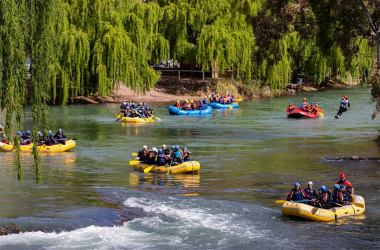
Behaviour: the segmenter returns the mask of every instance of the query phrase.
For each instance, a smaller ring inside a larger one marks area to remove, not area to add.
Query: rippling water
[[[154,106],[157,114],[163,121],[152,124],[125,125],[115,122],[114,115],[118,109],[117,105],[50,107],[49,122],[52,129],[62,128],[69,137],[77,139],[77,147],[69,153],[43,155],[43,186],[35,185],[31,154],[23,154],[24,181],[19,185],[12,163],[13,153],[1,153],[0,225],[15,223],[21,225],[24,233],[0,237],[0,249],[231,249],[356,248],[379,249],[380,234],[379,161],[348,161],[341,158],[356,155],[362,157],[380,157],[380,149],[373,140],[377,136],[378,122],[370,119],[373,106],[370,102],[370,90],[365,88],[344,89],[352,105],[339,121],[334,119],[341,96],[341,90],[335,90],[270,99],[242,102],[239,110],[214,110],[212,115],[197,117],[168,116],[165,103]],[[275,199],[284,199],[296,181],[305,187],[308,180],[313,181],[316,187],[323,185],[332,186],[344,171],[355,187],[355,191],[366,199],[366,213],[362,216],[341,219],[337,222],[321,223],[281,217],[281,208],[273,204]],[[131,153],[135,152],[145,144],[158,147],[164,143],[169,146],[176,144],[189,147],[193,158],[201,163],[200,175],[178,175],[146,174],[134,172],[128,163],[132,158]],[[286,118],[285,109],[288,102],[300,103],[304,95],[311,102],[317,101],[325,113],[325,118],[309,120],[294,120]],[[25,128],[31,128],[30,112],[26,110]]]

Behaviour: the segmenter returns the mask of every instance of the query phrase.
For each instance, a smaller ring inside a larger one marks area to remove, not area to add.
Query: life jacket
[[[189,156],[190,156],[189,152],[184,153],[182,155],[184,163],[185,162],[189,162],[190,160]]]
[[[340,203],[344,202],[343,201],[343,195],[341,191],[337,191],[336,193],[333,193],[333,202]]]
[[[349,106],[349,101],[343,98],[344,99],[342,99],[340,104],[342,105],[339,105],[343,108],[348,108]]]
[[[182,106],[183,109],[187,109],[188,105],[187,103],[183,103]]]
[[[180,103],[176,103],[176,106],[174,107],[181,108],[181,104]]]
[[[302,200],[306,198],[309,198],[305,192],[301,189],[299,189],[299,191],[294,190],[296,189],[292,189],[292,190],[289,194],[287,198],[289,200]]]
[[[307,188],[304,190],[310,197],[310,199],[314,199],[315,195],[315,190],[313,188],[309,189],[311,188]]]
[[[224,98],[220,98],[219,101],[219,103],[224,104],[225,102],[224,103]]]
[[[200,109],[204,109],[204,105],[201,103],[199,103],[199,107]]]
[[[206,100],[205,98],[203,101],[203,104],[207,104],[208,102],[207,98]]]
[[[231,103],[235,102],[235,98],[231,97],[230,101],[231,99]]]
[[[145,150],[141,150],[138,152],[138,156],[140,161],[144,161],[145,160],[147,155],[147,151]]]
[[[164,153],[159,153],[157,156],[157,163],[165,164],[166,160],[166,157]]]
[[[148,162],[149,164],[153,164],[155,163],[156,153],[155,151],[149,151],[148,154]]]
[[[349,202],[352,201],[351,192],[348,190],[344,191],[345,192],[341,191],[343,197],[343,201]]]
[[[196,109],[196,104],[195,103],[191,103],[191,107],[192,109]]]

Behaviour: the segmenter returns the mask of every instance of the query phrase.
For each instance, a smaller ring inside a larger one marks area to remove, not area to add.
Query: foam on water
[[[29,232],[1,237],[0,244],[1,249],[89,249],[189,249],[200,248],[205,249],[216,248],[223,249],[239,245],[246,245],[254,241],[269,242],[270,249],[280,241],[267,240],[274,237],[269,229],[263,230],[264,226],[258,220],[254,226],[251,219],[254,208],[233,202],[196,199],[187,199],[142,193],[134,194],[128,198],[124,199],[124,205],[133,209],[142,210],[149,216],[126,222],[121,226],[105,227],[91,226],[67,232],[56,233],[34,232]]]

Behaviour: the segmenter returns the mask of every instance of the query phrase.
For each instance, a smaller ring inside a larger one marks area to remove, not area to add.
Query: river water
[[[164,103],[155,105],[156,115],[163,120],[152,124],[125,125],[115,121],[114,115],[118,109],[117,105],[80,106],[50,107],[49,124],[52,129],[62,128],[68,137],[77,139],[77,147],[67,153],[42,155],[42,185],[36,186],[31,154],[23,154],[24,181],[19,184],[12,165],[13,153],[0,153],[0,179],[1,183],[0,200],[0,225],[15,223],[23,227],[23,233],[0,237],[0,249],[246,249],[359,249],[378,249],[380,245],[380,186],[379,182],[380,162],[372,160],[350,161],[341,158],[356,155],[362,157],[380,157],[380,149],[373,140],[377,135],[379,122],[370,119],[373,106],[370,102],[370,90],[366,88],[345,89],[352,107],[338,120],[334,119],[341,96],[341,90],[334,90],[268,99],[241,102],[239,110],[214,110],[212,114],[200,117],[169,116]],[[340,219],[336,222],[321,223],[292,218],[282,217],[280,206],[274,204],[274,200],[285,198],[295,183],[299,181],[304,189],[308,181],[312,180],[317,188],[323,184],[331,188],[338,179],[341,172],[345,172],[355,188],[356,193],[365,197],[367,211],[361,216]],[[131,153],[135,152],[145,144],[159,148],[161,144],[187,146],[192,153],[192,159],[201,162],[200,175],[170,175],[134,172],[128,163],[132,158]],[[300,103],[305,95],[310,103],[316,101],[324,111],[325,117],[311,120],[293,120],[286,117],[285,109],[289,102]],[[25,130],[32,127],[30,111],[26,110]]]

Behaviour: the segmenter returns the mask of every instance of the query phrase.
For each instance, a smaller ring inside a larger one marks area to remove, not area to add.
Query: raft
[[[68,151],[76,146],[76,142],[73,140],[67,140],[64,145],[62,144],[58,144],[49,146],[44,144],[42,146],[38,146],[39,152],[56,153]],[[14,144],[9,144],[1,143],[0,141],[0,150],[3,152],[10,152],[14,150]],[[27,145],[22,145],[20,146],[21,150],[21,152],[32,152],[33,144],[29,144]]]
[[[169,174],[175,174],[194,173],[198,173],[200,166],[199,162],[195,161],[191,161],[189,162],[185,162],[181,164],[177,165],[173,165],[171,166]],[[169,166],[158,166],[154,165],[150,172],[161,173],[167,173],[169,169]],[[142,172],[145,168],[149,167],[153,166],[152,165],[145,163],[140,163],[136,165],[132,165],[135,171],[140,171]]]
[[[365,209],[365,202],[363,196],[354,195],[353,200],[350,204],[342,207],[336,207],[329,209],[318,208],[307,204],[287,202],[282,205],[282,216],[292,216],[299,217],[314,221],[322,222],[327,221],[331,221],[335,219],[335,217],[340,218],[348,216],[360,215],[364,213]]]
[[[295,110],[287,114],[288,118],[318,118],[320,116],[318,112],[316,113],[308,113],[298,109],[299,110]]]
[[[230,107],[231,105],[233,109],[237,109],[239,105],[237,104],[239,103],[234,102],[236,103],[227,104],[223,104],[215,102],[211,102],[210,104],[207,104],[213,108],[218,109],[230,109],[229,105]]]
[[[168,108],[170,114],[175,115],[200,115],[211,114],[212,110],[212,107],[208,106],[207,105],[207,109],[201,110],[184,110],[177,108],[173,106],[172,106]]]
[[[151,118],[145,118],[145,119],[137,117],[124,117],[120,120],[123,122],[128,123],[152,123],[155,121]]]

